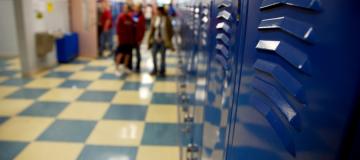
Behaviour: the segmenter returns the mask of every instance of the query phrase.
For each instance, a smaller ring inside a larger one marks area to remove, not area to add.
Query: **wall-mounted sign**
[[[47,2],[47,6],[46,4],[47,10],[50,14],[51,13],[54,11],[54,4],[51,2]]]
[[[42,12],[38,11],[36,13],[36,19],[40,20],[43,19],[44,16]]]

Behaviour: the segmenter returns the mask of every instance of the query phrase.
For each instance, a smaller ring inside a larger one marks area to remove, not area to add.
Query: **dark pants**
[[[100,50],[100,55],[102,56],[104,51],[106,48],[110,50],[111,52],[113,48],[113,43],[112,34],[111,30],[110,30],[106,32],[102,32],[101,36],[100,37],[100,47],[99,52]]]
[[[103,54],[104,53],[100,52],[101,42],[100,37],[101,39],[102,30],[102,26],[97,25],[99,26],[97,27],[98,33],[97,31],[98,35],[97,33],[98,40],[98,44],[99,54],[98,52],[99,55],[97,56],[103,56]]]
[[[136,51],[136,56],[137,60],[136,65],[136,70],[139,71],[140,71],[141,60],[140,45],[136,45],[135,49]]]
[[[157,54],[160,53],[161,55],[161,61],[160,72],[161,74],[165,74],[166,66],[166,48],[163,43],[154,43],[152,47],[152,51],[154,67],[154,72],[157,72],[158,71],[157,62]]]

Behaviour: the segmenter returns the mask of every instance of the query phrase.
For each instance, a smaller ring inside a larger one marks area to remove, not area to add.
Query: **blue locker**
[[[183,67],[184,77],[195,85],[194,97],[195,101],[191,106],[193,109],[184,114],[194,115],[194,131],[184,135],[183,137],[190,137],[191,141],[186,141],[182,146],[196,146],[201,149],[195,149],[202,158],[207,159],[220,159],[225,156],[227,140],[229,132],[228,121],[234,97],[233,92],[235,91],[236,63],[237,52],[233,51],[239,47],[234,45],[237,36],[231,33],[238,32],[238,21],[236,17],[233,13],[236,12],[236,6],[231,3],[218,1],[193,1],[179,7],[180,14],[183,24],[181,35],[183,44],[180,51],[180,57],[184,57],[183,62],[186,67]],[[187,156],[188,159],[197,159],[192,156]]]
[[[241,75],[238,76],[239,88],[237,95],[236,110],[230,124],[235,126],[231,128],[233,134],[230,141],[227,159],[341,159],[344,138],[346,137],[348,127],[351,123],[352,113],[357,108],[358,94],[359,73],[360,65],[356,61],[360,57],[352,43],[356,42],[356,38],[351,32],[351,27],[357,24],[349,19],[360,12],[351,7],[351,2],[318,0],[309,1],[291,0],[263,0],[253,1],[243,1],[245,7],[242,13],[247,15],[245,36],[243,40],[245,44],[241,51],[243,58],[239,59],[241,67]]]
[[[360,145],[359,138],[359,105],[360,57],[358,49],[359,25],[356,17],[360,14],[357,10],[358,2],[347,0],[220,0],[203,1],[199,0],[179,2],[178,9],[182,26],[182,45],[179,52],[182,63],[183,78],[179,82],[188,82],[184,89],[188,91],[184,94],[189,100],[186,106],[192,108],[186,114],[192,116],[192,121],[186,121],[193,131],[182,135],[191,139],[182,143],[182,147],[191,146],[187,151],[193,155],[192,151],[197,152],[198,157],[186,156],[189,160],[201,159],[214,160],[223,159],[229,160],[246,159],[253,160],[272,159],[276,160],[319,159],[359,159],[357,152]],[[186,89],[190,85],[196,86],[190,90]],[[201,97],[196,93],[205,93]],[[194,145],[196,149],[191,150]],[[202,14],[206,10],[207,14]]]

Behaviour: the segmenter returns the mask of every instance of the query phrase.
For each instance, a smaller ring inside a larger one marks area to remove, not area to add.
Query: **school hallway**
[[[177,75],[177,57],[175,53],[167,53],[167,76],[163,78],[149,75],[152,68],[152,56],[144,45],[143,50],[142,70],[140,74],[133,73],[117,78],[114,74],[114,66],[112,58],[102,59],[89,59],[79,58],[69,64],[62,64],[52,69],[39,73],[33,79],[21,78],[19,59],[0,60],[0,159],[33,159],[39,160],[70,159],[99,160],[104,159],[115,160],[178,160],[180,152],[178,140],[178,114],[176,105]]]
[[[360,65],[358,21],[354,20],[360,13],[355,1],[325,0],[0,0],[0,160],[339,160],[360,160]],[[140,54],[142,59],[139,72],[137,58]]]

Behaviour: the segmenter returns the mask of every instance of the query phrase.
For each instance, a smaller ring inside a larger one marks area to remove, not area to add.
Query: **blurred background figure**
[[[99,55],[101,58],[104,54],[104,52],[107,48],[110,52],[112,52],[113,46],[113,39],[111,30],[112,26],[112,14],[109,2],[107,1],[109,0],[102,0],[101,3],[102,11],[100,21],[100,42]]]
[[[136,43],[134,47],[135,47],[136,51],[136,58],[137,60],[136,65],[136,69],[135,67],[136,72],[140,72],[141,60],[141,56],[140,47],[145,34],[146,29],[146,25],[145,18],[144,14],[142,10],[143,9],[141,4],[137,4],[134,6],[133,19],[134,20],[136,27]]]
[[[165,76],[166,68],[166,49],[173,49],[172,40],[173,32],[173,28],[171,22],[171,20],[168,14],[163,6],[159,6],[157,9],[157,14],[152,23],[151,24],[151,28],[149,38],[149,46],[152,50],[154,69],[151,74],[155,76],[158,72],[157,59],[157,54],[160,52],[161,57],[160,76]]]
[[[136,24],[133,19],[130,6],[129,4],[125,4],[124,3],[122,12],[119,16],[117,22],[117,27],[118,46],[115,55],[115,62],[116,68],[115,75],[120,77],[123,73],[123,71],[127,72],[127,73],[131,72],[128,67],[130,63],[133,47],[136,43]],[[120,66],[121,63],[125,64],[123,65],[125,66]]]
[[[153,10],[153,5],[149,4],[148,3],[145,7],[144,15],[145,15],[146,24],[147,28],[149,28],[151,23],[152,16],[154,11]]]
[[[176,10],[172,3],[171,2],[168,6],[168,12],[169,16],[174,17],[178,16],[177,15]]]
[[[102,2],[98,0],[97,3],[98,3],[97,6],[97,31],[98,45],[99,53],[98,51],[98,56],[100,56],[101,58],[102,54],[100,51],[101,43],[100,39],[102,32],[103,29],[102,26],[101,20],[103,11]]]

